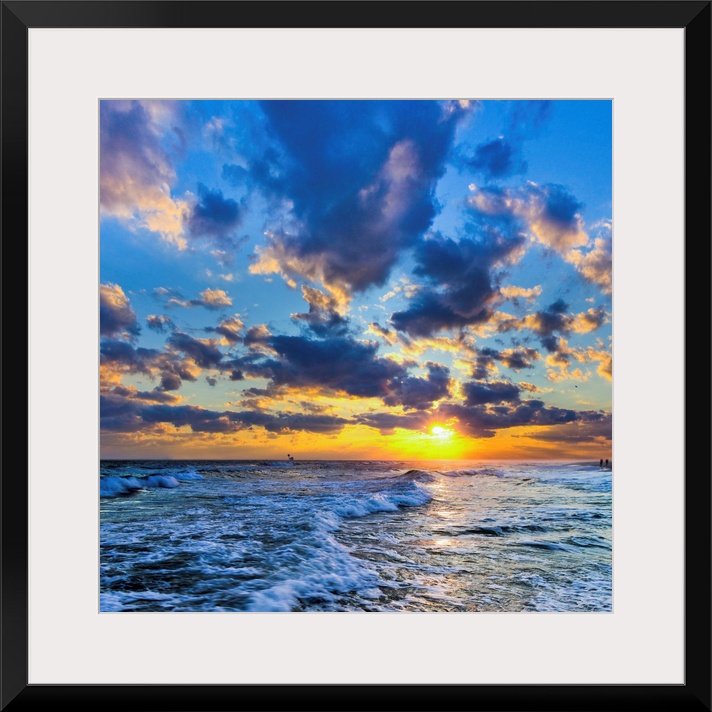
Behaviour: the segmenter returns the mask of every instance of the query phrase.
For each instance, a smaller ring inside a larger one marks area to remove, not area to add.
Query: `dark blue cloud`
[[[149,391],[139,391],[134,388],[130,388],[122,386],[116,386],[110,390],[110,393],[126,398],[150,401],[162,403],[177,403],[181,398],[168,392],[156,389]]]
[[[324,414],[297,413],[280,413],[273,421],[264,425],[267,430],[274,432],[297,431],[303,431],[326,434],[339,432],[349,421],[341,417]]]
[[[222,320],[217,327],[205,327],[204,330],[209,333],[216,333],[225,338],[230,345],[238,344],[242,337],[242,331],[244,324],[241,318],[237,315]]]
[[[430,225],[438,210],[434,194],[435,184],[442,175],[462,110],[433,101],[267,101],[261,105],[281,151],[280,168],[252,166],[253,177],[274,196],[291,201],[296,233],[275,233],[276,253],[298,258],[302,265],[312,265],[322,271],[326,281],[356,292],[384,283],[403,250],[411,246]]]
[[[523,155],[524,149],[524,142],[538,134],[541,128],[550,118],[554,103],[550,101],[519,101],[513,102],[507,125],[501,129],[504,135],[481,143],[475,148],[474,155],[461,156],[461,163],[480,175],[487,181],[497,180],[525,173],[528,167]]]
[[[182,384],[182,380],[195,381],[196,377],[191,370],[190,363],[176,354],[143,348],[134,348],[130,343],[116,340],[103,340],[100,345],[101,363],[126,373],[142,373],[153,378],[160,377],[160,389],[166,391],[177,390]]]
[[[204,342],[196,339],[182,332],[174,332],[167,340],[168,344],[193,359],[197,365],[203,368],[213,368],[218,367],[223,358],[223,353],[213,344]]]
[[[543,206],[542,216],[551,223],[562,229],[575,230],[578,224],[578,215],[585,205],[579,201],[564,187],[560,185],[550,184],[545,186],[530,186],[530,191],[541,198]]]
[[[540,358],[539,352],[532,348],[522,348],[520,349],[514,349],[507,352],[500,353],[500,360],[504,366],[518,372],[519,370],[533,368],[533,362]]]
[[[251,369],[254,374],[270,378],[274,387],[314,387],[360,397],[384,397],[388,395],[388,383],[394,379],[406,377],[407,371],[403,366],[389,359],[380,358],[376,355],[377,345],[359,342],[347,337],[336,337],[324,339],[313,339],[301,336],[271,336],[267,342],[277,356],[265,358],[255,362]]]
[[[405,409],[424,410],[432,407],[433,402],[441,399],[449,395],[450,377],[448,368],[442,365],[426,361],[425,365],[428,371],[428,378],[406,376],[394,378],[389,384],[389,394],[382,399],[386,405],[393,406],[402,405]]]
[[[130,338],[136,337],[140,332],[136,315],[128,299],[120,286],[113,283],[100,284],[100,335],[105,336],[112,336],[124,334]]]
[[[204,184],[198,184],[199,201],[195,205],[185,222],[186,228],[191,237],[203,237],[211,239],[221,244],[228,242],[233,245],[232,238],[241,221],[242,215],[242,207],[233,199],[225,198],[220,190],[209,190]]]
[[[231,433],[256,427],[262,427],[271,432],[303,431],[325,434],[339,432],[349,421],[341,417],[317,413],[306,414],[285,412],[274,414],[258,411],[218,411],[187,405],[177,405],[157,404],[145,405],[133,398],[123,397],[117,394],[100,396],[100,413],[102,430],[131,432],[142,429],[146,426],[167,423],[177,428],[188,426],[194,432],[219,433]]]
[[[175,329],[175,325],[171,319],[166,315],[149,315],[146,320],[149,329],[162,333],[168,331],[172,331]]]
[[[463,384],[462,389],[465,396],[465,405],[470,406],[482,405],[490,403],[494,404],[506,402],[511,402],[519,400],[520,388],[513,384],[505,381],[485,382],[479,382],[471,381]]]
[[[522,156],[520,147],[512,142],[501,138],[490,141],[480,144],[476,147],[475,154],[468,162],[473,171],[480,174],[488,181],[525,173],[528,165]]]
[[[413,337],[428,337],[441,330],[454,329],[487,321],[491,314],[489,310],[483,307],[474,313],[466,314],[460,313],[447,303],[445,298],[437,293],[425,292],[414,300],[412,304],[407,310],[393,313],[391,321],[396,330],[406,333]]]
[[[457,241],[436,234],[419,242],[415,250],[416,265],[414,273],[424,278],[428,286],[419,291],[408,308],[392,315],[391,322],[396,329],[412,336],[430,336],[440,330],[457,328],[487,321],[491,315],[490,305],[498,296],[499,292],[493,277],[493,270],[496,264],[521,246],[523,238],[517,234],[508,236],[500,235],[498,239],[463,238]]]
[[[232,432],[246,427],[239,421],[233,420],[232,414],[219,412],[188,405],[171,406],[165,405],[152,405],[137,409],[137,413],[145,423],[169,423],[177,427],[188,426],[195,432]]]
[[[493,437],[501,429],[531,425],[560,425],[580,421],[583,416],[575,411],[546,405],[541,400],[528,400],[526,401],[517,401],[493,407],[488,404],[461,405],[457,404],[441,404],[437,412],[449,418],[457,418],[460,431],[473,437],[484,438]]]
[[[590,309],[577,315],[567,313],[569,305],[560,298],[544,309],[534,312],[523,319],[512,318],[502,320],[497,326],[499,332],[506,332],[514,330],[527,329],[531,331],[539,337],[542,345],[550,354],[560,350],[561,343],[557,334],[568,337],[573,331],[584,332],[592,331],[604,325],[608,319],[608,315],[602,307],[595,309]]]
[[[603,442],[612,440],[612,418],[610,414],[597,411],[585,411],[580,413],[580,420],[554,428],[533,433],[528,436],[536,440],[560,443],[580,443]]]
[[[543,337],[550,336],[555,332],[569,334],[572,319],[565,313],[568,309],[568,304],[562,300],[558,299],[544,310],[535,313],[535,322],[532,330],[539,335]]]
[[[153,349],[148,349],[140,347],[136,348],[130,343],[123,341],[106,339],[102,341],[100,345],[100,353],[102,363],[107,363],[116,364],[127,369],[130,372],[136,373],[140,372],[146,374],[150,373],[150,369],[156,359],[160,356],[160,352]]]
[[[486,348],[478,349],[472,372],[472,376],[477,380],[484,380],[488,377],[496,362],[502,363],[506,367],[516,371],[533,367],[533,361],[540,359],[540,354],[534,348],[522,347],[520,348],[503,351],[490,348]]]
[[[324,293],[319,290],[305,285],[302,289],[303,295],[309,306],[309,313],[298,313],[290,315],[293,320],[304,324],[315,334],[322,337],[327,335],[338,336],[347,334],[349,323],[337,310],[337,300],[333,297]]]
[[[558,351],[560,346],[560,340],[558,337],[551,335],[541,336],[541,343],[545,350],[550,353],[554,353]]]
[[[372,413],[363,415],[359,417],[357,422],[379,430],[384,435],[392,435],[396,428],[421,431],[426,429],[433,419],[429,413],[422,412],[412,412],[404,414],[380,413]]]

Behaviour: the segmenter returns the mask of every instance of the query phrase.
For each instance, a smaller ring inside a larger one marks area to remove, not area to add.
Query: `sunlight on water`
[[[105,462],[101,466],[101,607],[102,611],[542,611],[611,611],[611,473],[589,463],[361,462]]]

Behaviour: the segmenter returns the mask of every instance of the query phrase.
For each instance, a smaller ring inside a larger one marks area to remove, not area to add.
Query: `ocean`
[[[590,462],[362,461],[103,461],[100,470],[100,611],[135,611],[340,611],[469,612],[482,611],[612,611],[612,471]]]

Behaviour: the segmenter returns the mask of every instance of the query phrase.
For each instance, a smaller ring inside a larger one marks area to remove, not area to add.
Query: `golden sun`
[[[431,436],[441,440],[450,439],[454,434],[452,430],[438,425],[434,425],[431,429]]]

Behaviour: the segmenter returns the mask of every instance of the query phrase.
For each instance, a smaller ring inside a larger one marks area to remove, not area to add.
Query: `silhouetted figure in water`
[[[607,458],[605,461],[605,466],[608,467],[609,465],[609,461]]]
[[[602,469],[603,465],[603,459],[600,459],[600,463],[599,465]]]

